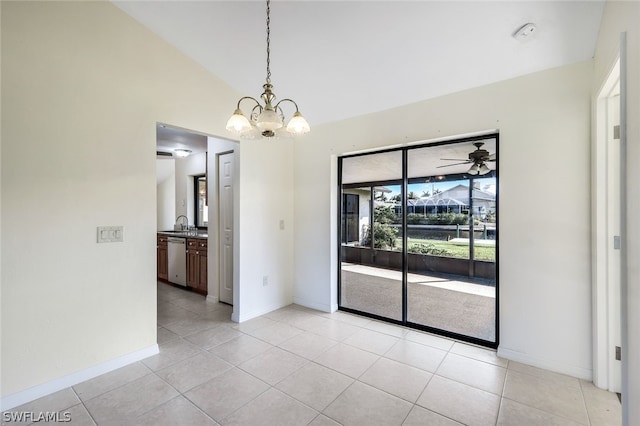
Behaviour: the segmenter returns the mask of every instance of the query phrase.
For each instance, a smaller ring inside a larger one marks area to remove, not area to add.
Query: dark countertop
[[[183,238],[192,238],[207,239],[208,235],[207,231],[197,231],[197,233],[190,231],[158,231],[157,234],[162,235]]]

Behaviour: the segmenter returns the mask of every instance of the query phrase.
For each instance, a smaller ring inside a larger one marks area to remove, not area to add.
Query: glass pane
[[[375,182],[397,180],[402,180],[402,155],[401,151],[393,151],[391,152],[379,153],[354,157],[350,157],[342,159],[342,185],[348,184],[368,182]]]
[[[495,250],[496,180],[492,172],[490,177],[476,179],[474,175],[467,173],[473,164],[469,160],[469,153],[490,146],[492,154],[496,144],[483,141],[481,148],[469,142],[410,150],[408,154],[410,182],[408,189],[407,212],[408,252],[407,321],[491,342],[495,342]]]
[[[427,176],[449,176],[455,174],[466,174],[472,164],[469,161],[469,154],[480,149],[486,150],[490,154],[496,153],[496,139],[492,137],[483,140],[470,142],[461,142],[436,146],[412,149],[408,151],[409,160],[408,167],[408,178],[413,178]],[[494,169],[494,162],[489,163],[490,169]]]
[[[407,216],[408,242],[408,253],[415,253],[430,254],[435,256],[465,259],[469,259],[469,251],[468,244],[463,244],[461,239],[468,238],[469,228],[469,191],[468,180],[453,180],[449,181],[439,180],[433,183],[430,178],[425,178],[423,183],[412,183],[408,185]],[[444,272],[454,272],[443,266]]]
[[[346,177],[348,185],[342,187],[341,238],[341,279],[340,306],[391,319],[402,321],[402,232],[401,220],[402,216],[401,192],[402,154],[398,151],[343,159],[343,182]],[[397,180],[389,180],[390,176]]]
[[[197,222],[196,227],[208,227],[208,212],[206,187],[207,184],[206,177],[197,177],[197,193],[198,207]]]
[[[496,221],[497,217],[496,200],[496,194],[497,186],[495,177],[477,178],[473,179],[473,201],[474,209],[473,213],[474,221],[474,261],[491,262],[493,270],[491,274],[480,274],[485,278],[495,281],[496,239]],[[477,272],[475,276],[481,276]],[[478,266],[476,263],[476,270]]]

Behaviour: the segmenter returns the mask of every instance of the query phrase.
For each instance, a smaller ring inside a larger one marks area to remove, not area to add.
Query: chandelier
[[[259,101],[252,97],[246,96],[239,99],[236,109],[226,125],[226,129],[240,136],[251,138],[260,135],[267,138],[275,136],[284,132],[295,135],[305,134],[310,131],[309,125],[301,114],[295,101],[288,99],[282,99],[274,105],[276,97],[272,90],[270,64],[270,0],[267,0],[266,17],[266,30],[267,34],[266,43],[267,58],[266,65],[267,74],[265,83],[263,87],[264,91],[260,97],[264,103],[264,107]],[[284,102],[291,102],[295,107],[295,113],[284,128],[285,117],[283,111],[280,106]],[[248,119],[240,108],[240,103],[246,99],[255,102]]]

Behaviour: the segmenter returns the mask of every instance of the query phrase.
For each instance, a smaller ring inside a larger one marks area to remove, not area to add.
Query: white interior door
[[[623,162],[620,137],[621,111],[620,61],[613,67],[598,96],[596,107],[596,140],[593,152],[593,165],[592,188],[593,201],[592,216],[594,229],[593,242],[595,261],[593,265],[594,289],[594,383],[599,387],[614,392],[622,392],[622,365],[618,351],[623,352],[622,335],[622,251],[622,187],[621,174]]]
[[[612,94],[607,100],[607,130],[608,134],[607,142],[607,236],[609,241],[607,256],[609,315],[609,381],[609,390],[615,392],[621,392],[621,363],[619,358],[616,354],[616,348],[622,347],[621,338],[621,253],[621,189],[620,170],[621,160],[619,131],[620,123],[620,102],[619,85],[617,83]]]
[[[219,300],[229,304],[233,304],[233,203],[233,170],[234,152],[218,155],[218,189],[219,245],[219,274]]]

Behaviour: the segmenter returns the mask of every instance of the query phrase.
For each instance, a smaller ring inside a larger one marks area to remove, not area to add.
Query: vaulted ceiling
[[[279,99],[293,98],[311,126],[392,108],[538,71],[590,59],[593,55],[605,1],[519,1],[274,1],[271,5],[271,67],[274,90]],[[266,4],[261,1],[213,1],[114,1],[117,6],[244,95],[259,97],[266,77]],[[522,25],[533,22],[537,29],[528,39],[518,40],[512,36]],[[229,105],[229,115],[236,106]]]

